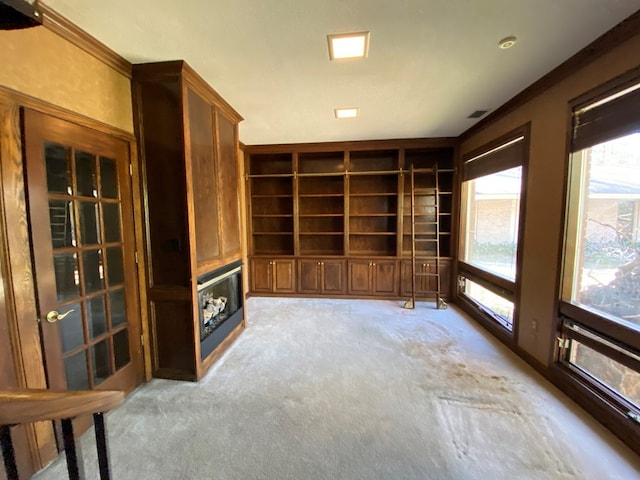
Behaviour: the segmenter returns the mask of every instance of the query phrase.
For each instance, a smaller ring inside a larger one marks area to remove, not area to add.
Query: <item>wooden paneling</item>
[[[38,316],[35,304],[35,291],[33,278],[24,186],[24,177],[19,109],[16,99],[5,96],[0,91],[0,177],[2,210],[4,214],[3,223],[3,266],[8,270],[3,270],[3,277],[8,327],[12,333],[12,349],[18,388],[47,388],[37,320]],[[41,468],[56,455],[55,443],[50,423],[36,423],[26,427],[26,435],[29,446],[32,467],[36,469]]]
[[[241,254],[239,198],[239,165],[236,154],[237,143],[236,138],[236,126],[221,113],[217,112],[218,151],[217,162],[219,174],[218,186],[220,206],[222,254],[226,257],[235,257]]]
[[[205,101],[190,89],[187,89],[189,123],[188,128],[190,151],[192,201],[195,217],[196,260],[199,264],[214,260],[220,256],[218,203],[216,163],[214,153],[214,134],[213,113],[211,105]]]
[[[210,358],[202,358],[198,326],[197,286],[198,278],[241,258],[239,172],[237,157],[237,123],[241,118],[219,95],[182,61],[133,65],[133,92],[138,131],[142,139],[140,156],[144,169],[142,188],[146,188],[147,207],[146,252],[150,256],[151,270],[147,293],[151,303],[184,297],[184,308],[170,307],[176,318],[171,319],[158,310],[152,328],[163,330],[150,333],[156,337],[154,352],[155,375],[170,378],[198,380],[212,363]],[[172,351],[172,327],[177,340]]]
[[[143,165],[146,188],[147,241],[150,248],[149,280],[150,286],[171,285],[188,285],[190,280],[187,229],[187,215],[185,175],[180,90],[176,82],[148,83],[136,88],[138,103],[138,115],[143,115],[144,123],[139,126],[141,137],[140,147],[146,160]]]
[[[15,366],[13,344],[16,340],[9,328],[8,317],[5,301],[6,294],[4,286],[10,280],[5,261],[5,255],[1,255],[0,262],[2,278],[0,285],[0,367],[0,390],[11,390],[19,388],[16,365]],[[16,458],[19,474],[24,478],[33,474],[35,470],[29,449],[28,433],[31,427],[23,425],[12,428],[12,438],[16,454]],[[4,227],[0,221],[0,239],[5,240]],[[0,467],[0,480],[6,479],[4,469]],[[5,252],[5,245],[2,241],[2,251]]]
[[[171,301],[157,300],[151,302],[150,318],[152,322],[154,353],[154,376],[170,378],[195,379],[195,363],[193,351],[194,347],[194,325],[192,319],[192,310],[190,301]]]

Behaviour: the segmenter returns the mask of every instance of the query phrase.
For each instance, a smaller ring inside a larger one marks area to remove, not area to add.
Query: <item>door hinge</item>
[[[144,335],[142,333],[140,336],[141,344],[141,346],[144,347],[145,345],[144,339]]]
[[[133,168],[131,162],[129,165],[129,171],[131,178],[133,175]]]
[[[566,349],[570,347],[571,343],[571,339],[567,338],[557,337],[558,347],[560,349]]]
[[[134,253],[135,263],[138,264],[139,264],[139,258],[138,253],[136,250]]]

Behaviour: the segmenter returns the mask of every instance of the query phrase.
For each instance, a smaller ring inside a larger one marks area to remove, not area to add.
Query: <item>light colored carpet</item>
[[[156,379],[138,389],[107,419],[114,480],[143,479],[240,479],[308,480],[325,479],[629,479],[640,478],[640,459],[524,363],[454,307],[436,311],[431,303],[418,303],[416,310],[403,310],[399,301],[251,298],[247,304],[248,328],[205,378],[197,384]],[[82,438],[87,477],[98,479],[92,431]],[[40,480],[64,478],[64,462],[60,459],[35,477]]]

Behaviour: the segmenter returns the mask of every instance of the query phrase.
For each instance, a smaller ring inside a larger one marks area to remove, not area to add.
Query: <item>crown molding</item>
[[[132,65],[125,59],[67,19],[45,4],[39,1],[38,8],[42,15],[43,26],[81,49],[128,78],[131,79],[132,75]]]

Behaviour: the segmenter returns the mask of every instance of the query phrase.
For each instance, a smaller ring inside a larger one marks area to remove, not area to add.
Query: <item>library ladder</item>
[[[438,169],[435,163],[433,168],[423,169],[417,169],[411,165],[409,173],[410,177],[411,249],[411,298],[406,301],[403,308],[414,309],[417,295],[416,283],[419,279],[421,284],[420,293],[421,297],[434,298],[437,309],[446,309],[447,305],[441,297],[440,258],[440,225]],[[425,261],[420,271],[415,268],[418,261]]]

